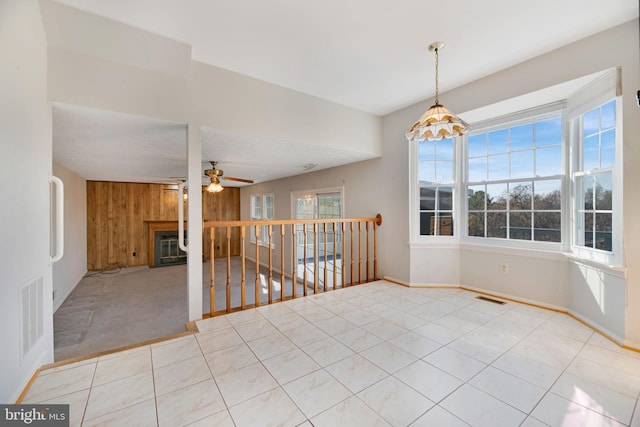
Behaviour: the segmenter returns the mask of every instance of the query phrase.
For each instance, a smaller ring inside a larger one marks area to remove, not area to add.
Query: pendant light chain
[[[439,58],[438,49],[437,47],[434,49],[435,53],[435,104],[439,104],[439,78],[438,74],[439,62]]]

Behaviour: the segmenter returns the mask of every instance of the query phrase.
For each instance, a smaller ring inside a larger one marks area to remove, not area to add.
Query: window
[[[274,219],[274,197],[273,193],[266,193],[268,194],[256,195],[251,195],[251,220],[269,220]],[[261,227],[258,240],[259,244],[265,245],[269,245],[268,226],[265,225]],[[255,227],[250,227],[250,240],[254,243],[256,242]]]
[[[410,225],[412,244],[420,245],[427,242],[426,236],[446,245],[450,242],[561,251],[579,259],[612,266],[622,265],[623,261],[622,226],[622,135],[621,68],[612,68],[538,92],[525,99],[509,100],[469,112],[476,119],[469,134],[454,140],[414,143],[410,145],[411,166],[409,171],[412,195],[410,202]],[[514,104],[529,107],[518,111],[507,111]],[[550,101],[536,106],[541,98]],[[556,99],[562,91],[566,99]],[[500,110],[501,116],[490,116]]]
[[[473,132],[468,136],[466,193],[467,199],[467,236],[474,237],[551,242],[561,242],[562,205],[563,137],[562,114],[557,112],[545,115],[509,124]]]
[[[297,219],[323,219],[342,218],[343,210],[343,192],[341,187],[321,190],[294,192],[292,196],[293,216]],[[318,245],[317,250],[319,259],[323,261],[327,259],[339,259],[341,255],[341,226],[336,227],[335,234],[333,224],[329,223],[325,235],[324,226],[318,230]],[[305,235],[303,225],[298,223],[296,233],[296,254],[299,263],[303,262],[305,250],[304,239]],[[307,258],[312,257],[314,253],[314,242],[315,238],[312,226],[308,226],[306,234],[306,248]],[[334,235],[336,244],[336,253],[333,253]],[[325,239],[327,243],[327,254],[324,253]]]
[[[332,191],[328,190],[327,192],[298,192],[293,194],[294,208],[294,217],[297,219],[317,219],[342,218],[342,191]]]
[[[419,192],[419,235],[454,236],[453,212],[454,190],[454,158],[454,139],[446,139],[434,142],[430,141],[423,141],[418,144],[418,170]]]
[[[613,168],[615,164],[616,150],[616,101],[612,100],[581,115],[578,119],[580,129],[577,140],[579,157],[573,177],[575,186],[575,216],[576,220],[575,245],[603,251],[612,252],[613,208]]]

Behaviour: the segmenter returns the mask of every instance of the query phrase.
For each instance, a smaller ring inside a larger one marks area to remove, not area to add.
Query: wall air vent
[[[501,305],[507,304],[505,303],[507,302],[498,300],[483,296],[477,296],[476,299]]]
[[[43,335],[44,324],[43,319],[43,278],[42,276],[27,283],[20,288],[21,326],[21,336],[22,340],[21,353],[23,357],[29,352]]]

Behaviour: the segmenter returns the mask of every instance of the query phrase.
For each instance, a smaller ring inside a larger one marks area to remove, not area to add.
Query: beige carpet
[[[99,273],[91,273],[85,276],[54,315],[54,345],[56,361],[93,354],[164,337],[185,331],[185,325],[188,320],[187,279],[187,269],[185,264],[155,268],[137,267]],[[226,259],[215,259],[215,271],[216,311],[225,309],[227,276]],[[232,258],[231,280],[232,286],[232,307],[240,307],[241,283],[240,258]],[[245,269],[246,295],[246,304],[253,304],[255,299],[255,264],[247,261]],[[209,313],[210,263],[203,264],[203,313]],[[268,300],[268,271],[261,267],[259,280],[261,303],[266,304]],[[280,274],[273,277],[273,299],[279,299],[281,293]],[[291,280],[287,279],[283,285],[285,296],[292,296]],[[297,295],[303,295],[303,286],[297,284]],[[313,273],[308,271],[309,278],[313,278]],[[329,277],[333,274],[330,270]]]

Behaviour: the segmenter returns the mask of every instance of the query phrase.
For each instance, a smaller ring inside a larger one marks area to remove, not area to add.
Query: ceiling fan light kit
[[[216,168],[217,161],[210,161],[212,168],[204,170],[204,174],[210,178],[210,183],[206,188],[208,192],[215,193],[222,191],[224,188],[221,183],[219,179],[248,183],[254,183],[254,181],[252,180],[240,178],[228,177],[224,176],[224,171]]]
[[[441,104],[439,102],[439,92],[438,71],[439,59],[438,52],[444,48],[444,42],[434,42],[429,46],[429,50],[435,52],[435,102],[411,127],[405,134],[406,139],[410,141],[430,141],[439,140],[461,136],[469,131],[470,127],[467,123]]]
[[[210,183],[207,187],[207,191],[212,193],[216,193],[221,192],[224,188],[221,184],[218,178],[214,176],[214,177],[211,178],[211,182]]]

